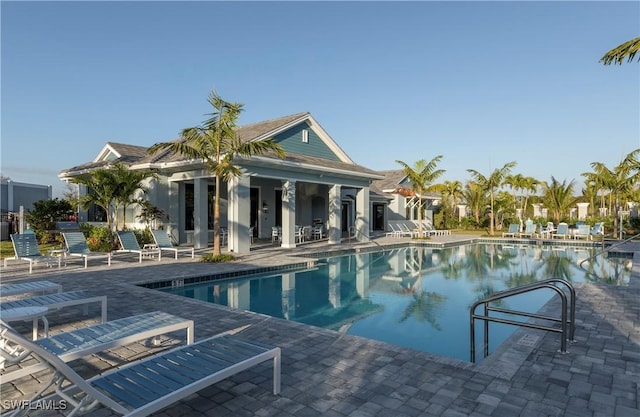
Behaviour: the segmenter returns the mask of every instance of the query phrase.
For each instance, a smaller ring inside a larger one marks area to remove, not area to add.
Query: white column
[[[577,203],[578,211],[578,220],[582,220],[586,219],[588,213],[588,209],[589,203]]]
[[[295,237],[296,199],[296,181],[283,181],[282,188],[282,241],[281,246],[284,248],[296,248]]]
[[[165,229],[170,236],[177,242],[182,243],[184,235],[181,235],[181,231],[185,231],[185,222],[183,216],[180,215],[181,212],[180,207],[184,207],[184,199],[180,194],[184,195],[184,183],[172,182],[167,183],[169,200],[168,217],[167,223]]]
[[[251,241],[249,236],[250,212],[251,203],[250,200],[250,176],[241,175],[241,176],[231,178],[228,182],[228,197],[229,201],[228,218],[228,239],[229,250],[238,253],[249,253]]]
[[[466,208],[467,206],[463,204],[459,204],[458,206],[457,204],[458,211],[459,221],[466,217]]]
[[[356,192],[356,216],[355,220],[356,240],[363,242],[369,242],[370,222],[369,187],[364,187]]]
[[[194,233],[193,244],[196,249],[203,248],[207,248],[208,244],[208,220],[209,216],[208,209],[208,183],[206,179],[200,178],[194,180]]]
[[[532,203],[533,211],[533,217],[535,218],[543,216],[542,215],[541,209],[542,205],[538,203],[534,203],[533,205]]]
[[[333,185],[329,190],[329,219],[328,242],[330,244],[339,244],[341,241],[341,225],[342,213],[341,190],[341,185]]]

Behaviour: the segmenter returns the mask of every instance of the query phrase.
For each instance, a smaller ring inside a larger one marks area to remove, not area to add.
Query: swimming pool
[[[291,271],[212,281],[161,290],[171,293],[343,332],[467,361],[469,357],[469,307],[476,301],[495,292],[547,278],[564,278],[571,282],[595,282],[626,286],[631,274],[631,259],[591,258],[598,249],[586,247],[517,246],[492,243],[477,243],[448,248],[404,247],[378,252],[360,253],[321,259],[316,268],[300,271]],[[502,307],[535,313],[554,293],[550,290],[545,289],[504,300]],[[490,323],[491,349],[496,348],[517,328],[501,324]],[[482,339],[481,334],[475,338],[478,350]]]

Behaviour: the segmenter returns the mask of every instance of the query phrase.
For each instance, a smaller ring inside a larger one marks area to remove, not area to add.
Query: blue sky
[[[223,98],[245,104],[240,125],[308,111],[357,163],[373,169],[400,169],[397,159],[413,164],[416,160],[444,156],[438,167],[447,171],[441,180],[469,181],[468,168],[487,174],[513,160],[518,164],[512,172],[541,179],[575,180],[581,188],[583,172],[591,171],[591,161],[603,162],[612,169],[625,155],[640,146],[640,63],[605,66],[597,61],[607,50],[640,35],[640,2],[194,2],[1,2],[1,173],[15,181],[53,185],[56,197],[66,189],[56,176],[61,170],[91,161],[108,141],[146,146],[176,138],[180,129],[199,124],[210,110],[206,98],[214,87]]]

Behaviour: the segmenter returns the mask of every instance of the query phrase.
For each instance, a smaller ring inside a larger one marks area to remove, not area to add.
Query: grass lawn
[[[14,256],[14,251],[13,246],[11,241],[0,241],[0,260],[5,258]],[[46,255],[50,249],[59,248],[59,245],[53,244],[46,244],[44,245],[39,245],[40,252],[44,255]]]

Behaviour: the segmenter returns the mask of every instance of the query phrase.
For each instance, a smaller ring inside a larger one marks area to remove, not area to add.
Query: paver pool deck
[[[226,330],[247,326],[240,334],[282,348],[282,392],[278,395],[271,394],[271,365],[261,365],[205,389],[158,413],[165,416],[253,416],[350,417],[457,416],[532,417],[542,416],[611,417],[640,416],[640,247],[634,248],[633,271],[628,287],[617,287],[589,284],[577,284],[576,340],[565,354],[559,352],[559,334],[521,328],[491,356],[477,365],[359,337],[177,296],[134,285],[141,283],[300,263],[299,254],[318,251],[360,248],[397,243],[404,239],[380,238],[368,244],[327,245],[325,241],[288,249],[265,246],[228,264],[205,264],[183,256],[178,259],[145,260],[141,265],[125,255],[116,255],[110,268],[94,260],[86,270],[77,265],[64,267],[60,270],[36,267],[33,274],[26,274],[27,264],[0,269],[2,283],[46,279],[63,285],[65,291],[84,289],[108,297],[108,318],[115,319],[156,309],[194,320],[196,341]],[[133,359],[158,352],[158,348],[135,344],[71,363],[74,369],[87,378]],[[1,385],[1,402],[4,407],[7,400],[24,400],[37,390],[50,374],[43,372]],[[71,308],[48,314],[51,333],[98,322],[98,314],[83,316],[79,310]],[[455,236],[433,237],[432,242],[465,241],[473,237]],[[99,408],[90,414],[98,416],[113,416],[109,409]],[[37,410],[32,415],[60,415],[53,411]],[[19,324],[17,328],[28,334],[31,326]]]

